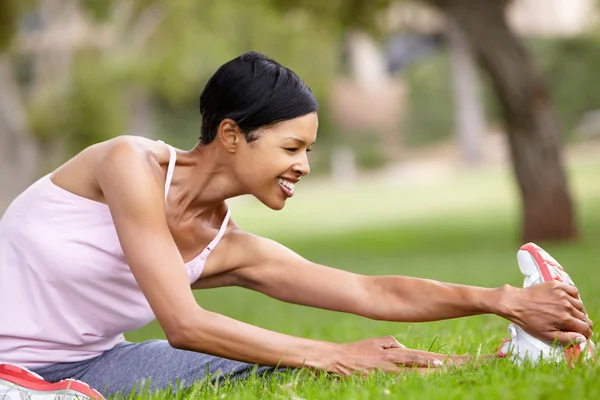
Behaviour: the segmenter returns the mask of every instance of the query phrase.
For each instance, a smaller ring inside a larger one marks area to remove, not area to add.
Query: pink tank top
[[[123,333],[137,329],[152,321],[155,317],[127,264],[119,242],[108,206],[76,195],[54,184],[47,175],[36,182],[14,200],[0,221],[0,362],[14,363],[34,368],[56,363],[79,361],[97,356],[124,340]],[[185,265],[190,283],[195,282],[202,273],[206,259],[224,234],[230,216],[229,209],[218,234],[196,258]],[[170,158],[165,186],[165,199],[168,192],[175,164],[176,151],[170,146]]]

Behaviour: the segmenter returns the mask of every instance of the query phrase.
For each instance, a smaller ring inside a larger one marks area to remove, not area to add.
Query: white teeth
[[[283,178],[278,178],[278,182],[282,185],[284,186],[293,192],[295,184],[294,183],[287,180],[281,179]]]

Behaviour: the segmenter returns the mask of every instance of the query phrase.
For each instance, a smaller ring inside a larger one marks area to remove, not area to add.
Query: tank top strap
[[[226,230],[228,223],[230,219],[230,213],[229,206],[226,213],[226,214],[219,230],[217,234],[214,239],[213,239],[209,245],[212,249],[220,241],[224,234]]]
[[[175,165],[176,161],[176,153],[175,149],[171,145],[167,144],[161,140],[158,140],[158,142],[166,145],[169,149],[170,153],[170,157],[167,172],[164,190],[165,194],[165,200],[167,199],[168,193],[172,179]]]
[[[230,219],[230,210],[229,207],[220,228],[218,232],[211,242],[205,247],[200,256],[201,258],[206,259],[210,253],[218,244],[222,238],[225,233],[228,223]]]

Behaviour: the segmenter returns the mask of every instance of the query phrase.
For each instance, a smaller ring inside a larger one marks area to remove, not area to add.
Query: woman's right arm
[[[166,220],[162,178],[151,165],[147,158],[127,142],[118,140],[108,149],[95,168],[97,181],[109,206],[125,257],[138,284],[149,303],[169,342],[173,347],[205,353],[236,360],[273,366],[294,367],[304,366],[327,370],[334,373],[347,374],[357,369],[366,370],[381,368],[392,371],[398,369],[397,365],[413,365],[420,366],[435,365],[435,358],[399,352],[385,352],[386,348],[403,347],[392,338],[379,338],[343,345],[295,337],[266,330],[205,310],[198,306],[192,293],[183,261],[171,235]]]

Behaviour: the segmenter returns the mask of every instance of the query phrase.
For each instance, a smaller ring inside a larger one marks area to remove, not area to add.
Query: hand
[[[507,318],[535,337],[550,342],[557,340],[563,345],[579,342],[592,336],[593,323],[588,317],[576,287],[572,285],[556,281],[552,281],[522,289],[510,288],[515,290],[505,297],[504,304],[507,308]]]
[[[419,354],[407,349],[392,336],[376,338],[345,344],[339,345],[337,354],[335,355],[333,363],[328,366],[327,371],[346,376],[356,372],[368,373],[377,370],[382,370],[386,372],[400,372],[403,367],[414,367],[421,368],[442,366],[444,364],[436,358],[435,355]],[[395,351],[385,351],[391,349]]]

